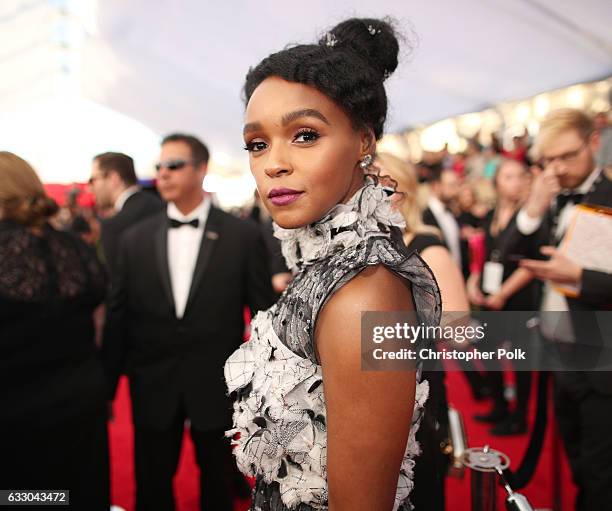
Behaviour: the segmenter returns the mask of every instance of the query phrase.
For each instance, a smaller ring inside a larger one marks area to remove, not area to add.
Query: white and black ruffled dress
[[[321,367],[316,359],[314,345],[314,327],[319,312],[335,291],[368,266],[381,264],[410,282],[418,320],[426,325],[439,324],[441,309],[440,293],[431,271],[416,253],[408,254],[403,246],[401,234],[405,221],[394,208],[384,188],[368,175],[365,185],[346,204],[338,204],[319,222],[297,229],[285,229],[275,226],[275,235],[281,240],[283,254],[289,267],[297,271],[294,279],[275,305],[254,317],[251,326],[251,337],[226,361],[225,374],[228,391],[234,398],[233,428],[226,435],[234,438],[236,460],[242,473],[256,478],[251,511],[327,510],[326,453],[326,417],[325,396]],[[413,421],[398,479],[394,511],[411,509],[408,497],[413,485],[413,467],[420,450],[415,437],[423,407],[428,395],[427,380],[417,384]]]

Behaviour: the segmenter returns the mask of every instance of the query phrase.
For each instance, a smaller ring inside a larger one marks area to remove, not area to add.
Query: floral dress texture
[[[288,265],[296,274],[293,280],[275,305],[255,316],[251,324],[251,338],[230,356],[225,365],[225,378],[229,393],[234,399],[233,428],[225,434],[234,439],[234,453],[239,468],[246,475],[256,477],[251,511],[328,510],[326,472],[326,419],[325,396],[321,367],[314,352],[314,327],[319,312],[335,291],[368,266],[381,264],[410,282],[418,320],[426,325],[438,325],[441,311],[440,293],[431,271],[416,253],[408,254],[401,241],[401,234],[404,224],[401,214],[394,210],[386,190],[372,177],[367,176],[365,185],[346,203],[337,205],[319,221],[299,229],[284,229],[275,225],[275,236],[281,240],[283,253]],[[413,420],[399,475],[393,511],[411,509],[408,496],[413,486],[413,468],[420,449],[415,437],[424,404],[428,395],[428,383],[423,381],[417,384]]]

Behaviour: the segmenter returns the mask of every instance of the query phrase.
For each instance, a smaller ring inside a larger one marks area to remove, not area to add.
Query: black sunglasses
[[[89,185],[92,185],[98,180],[104,179],[108,176],[104,175],[100,175],[98,176],[91,176],[88,181]]]
[[[191,164],[195,165],[197,162],[197,160],[167,160],[169,161],[160,162],[155,165],[155,169],[159,172],[162,168],[166,168],[170,171],[175,171],[179,170],[183,168],[187,165]]]

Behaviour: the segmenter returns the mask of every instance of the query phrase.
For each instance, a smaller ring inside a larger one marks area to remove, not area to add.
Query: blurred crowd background
[[[421,253],[439,280],[447,311],[556,310],[540,303],[541,294],[552,296],[542,273],[530,273],[519,265],[519,258],[541,258],[541,244],[528,242],[511,248],[512,258],[499,259],[507,232],[550,165],[580,174],[580,186],[569,186],[563,204],[551,195],[551,217],[612,180],[612,76],[609,2],[534,1],[417,3],[382,0],[374,8],[368,1],[314,2],[302,13],[295,4],[279,2],[256,6],[189,1],[152,3],[146,0],[11,0],[0,3],[0,211],[13,211],[13,218],[0,217],[0,393],[4,415],[0,423],[0,481],[28,481],[29,487],[49,487],[49,474],[82,483],[73,496],[106,509],[111,502],[132,511],[135,502],[132,410],[125,378],[109,396],[100,359],[111,278],[117,273],[119,232],[166,207],[157,186],[173,165],[206,164],[198,191],[215,207],[233,216],[236,232],[260,232],[266,249],[256,273],[277,296],[293,278],[282,260],[270,217],[257,194],[240,139],[243,110],[239,92],[248,67],[289,40],[307,40],[348,13],[395,16],[404,29],[409,46],[398,73],[386,83],[391,107],[386,134],[377,145],[376,172],[400,193],[393,196],[407,221],[405,244]],[[585,510],[585,487],[601,498],[610,487],[610,383],[580,382],[561,400],[569,404],[556,421],[548,420],[548,438],[528,495],[556,510]],[[451,403],[462,413],[471,443],[496,445],[513,456],[513,469],[522,458],[536,417],[534,375],[505,366],[455,367],[445,380],[436,380],[440,416],[431,414],[440,425]],[[190,511],[199,508],[195,478],[206,488],[225,485],[199,472],[208,455],[195,427],[186,427],[194,442],[185,448],[176,485],[179,510]],[[430,482],[433,486],[420,509],[443,509],[446,483],[448,510],[468,510],[470,485],[464,480],[445,481],[447,452]],[[562,143],[546,160],[535,145],[543,121],[558,109],[571,109],[565,128],[579,137]],[[514,278],[510,293],[488,292],[481,276],[486,262],[501,263],[504,282]],[[223,475],[240,510],[248,508],[249,484],[234,470]],[[162,136],[176,132],[185,157],[161,158]],[[609,281],[598,280],[593,308],[610,310]],[[251,304],[242,303],[232,327],[247,339]],[[433,433],[426,445],[445,448],[449,424]],[[586,436],[572,438],[571,416],[592,428]],[[178,336],[180,315],[160,325]],[[562,450],[557,426],[569,432]],[[432,468],[442,453],[429,452]],[[200,339],[196,327],[185,336]],[[144,317],[142,332],[154,324]]]

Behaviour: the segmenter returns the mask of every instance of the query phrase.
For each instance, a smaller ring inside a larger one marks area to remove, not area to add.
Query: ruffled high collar
[[[378,183],[374,177],[366,176],[364,185],[345,203],[338,204],[319,220],[306,226],[294,229],[286,229],[274,224],[274,234],[281,242],[283,255],[289,268],[294,270],[324,258],[339,250],[349,248],[372,236],[390,236],[389,228],[393,226],[403,230],[406,226],[402,215],[392,204],[391,199],[384,187]]]

